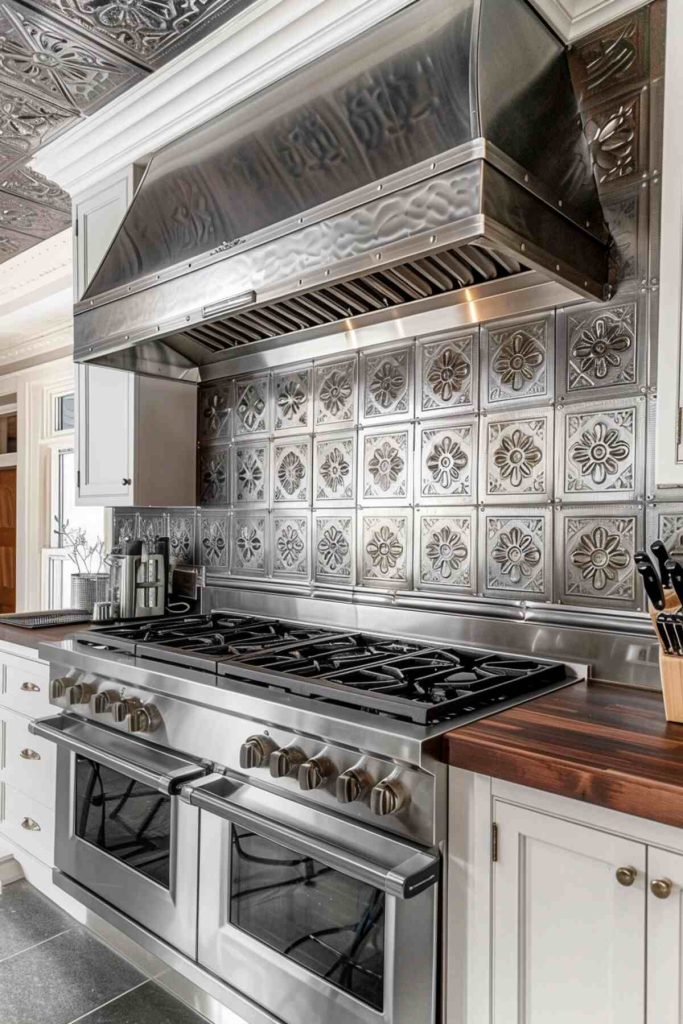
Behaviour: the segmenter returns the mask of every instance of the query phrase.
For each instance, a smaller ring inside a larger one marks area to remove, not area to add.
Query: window
[[[54,428],[56,432],[70,431],[74,429],[74,393],[70,393],[55,396],[54,418],[55,416]]]

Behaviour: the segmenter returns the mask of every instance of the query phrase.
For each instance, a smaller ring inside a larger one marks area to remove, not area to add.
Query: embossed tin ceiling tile
[[[477,509],[463,509],[450,512],[442,508],[428,508],[415,511],[415,558],[414,577],[418,589],[456,591],[472,594],[476,589],[476,551]]]
[[[30,155],[40,146],[78,120],[78,114],[74,110],[58,106],[51,101],[19,90],[15,84],[0,80],[0,142],[7,152],[14,152],[17,158]]]
[[[5,3],[0,5],[0,74],[15,81],[19,87],[82,112],[90,112],[119,94],[143,76],[143,72],[120,58],[113,56],[93,42],[86,40],[57,22],[28,9],[19,4]]]
[[[277,578],[287,578],[307,582],[311,576],[310,553],[311,515],[308,511],[286,513],[278,511],[271,514],[272,534],[272,577]]]
[[[348,510],[328,510],[314,514],[313,535],[313,561],[315,582],[342,586],[352,586],[355,581],[355,514]]]
[[[315,438],[314,445],[314,484],[313,499],[314,505],[320,503],[347,506],[355,504],[357,475],[357,436],[355,432],[324,434]]]
[[[199,514],[199,532],[198,555],[199,564],[203,565],[212,570],[227,571],[228,565],[229,543],[229,514],[225,512],[212,512],[201,510]]]
[[[170,559],[180,566],[195,565],[196,514],[194,509],[175,509],[169,513],[169,527]]]
[[[409,588],[412,583],[412,549],[413,515],[412,510],[394,509],[365,510],[359,513],[358,566],[359,581],[362,585],[392,590]]]
[[[234,421],[233,429],[235,437],[268,433],[270,424],[270,403],[269,374],[265,373],[235,380]]]
[[[568,52],[572,77],[580,102],[584,103],[632,88],[637,83],[644,83],[648,80],[650,71],[649,8],[645,7],[599,29],[572,46]]]
[[[551,401],[554,394],[555,311],[549,313],[489,324],[482,331],[483,366],[482,371],[482,404],[490,408],[511,403],[532,405]]]
[[[247,513],[235,512],[232,517],[230,567],[232,575],[252,577],[264,577],[268,571],[269,517],[269,513]]]
[[[633,554],[642,546],[643,528],[643,513],[639,507],[619,506],[607,508],[593,506],[580,508],[556,509],[556,602],[580,605],[639,611],[643,608],[642,590],[633,561]]]
[[[223,440],[229,440],[231,435],[231,416],[233,401],[233,385],[231,381],[223,381],[216,385],[200,387],[198,399],[198,435],[200,440],[209,442]]]
[[[648,256],[650,187],[649,183],[641,183],[635,190],[625,195],[619,195],[603,201],[603,211],[612,239],[610,251],[610,279],[615,284],[615,298],[619,298],[628,293],[646,286],[648,282]]]
[[[557,497],[566,502],[586,501],[635,501],[644,498],[644,456],[646,401],[643,395],[631,398],[576,406],[559,407],[557,422],[557,442],[558,464]]]
[[[0,232],[5,228],[10,228],[32,235],[37,238],[47,238],[69,226],[71,221],[70,216],[58,210],[53,210],[46,206],[28,201],[4,192],[0,191]]]
[[[204,506],[227,506],[229,502],[229,485],[230,463],[228,446],[213,446],[200,448],[198,461],[199,505]]]
[[[254,442],[235,442],[232,449],[233,481],[232,494],[234,506],[267,507],[269,500],[269,458],[270,450],[268,441],[256,441]]]
[[[417,343],[417,416],[442,416],[449,412],[466,412],[475,408],[478,400],[478,374],[479,328],[455,333],[450,332],[419,339]]]
[[[413,427],[409,426],[399,426],[373,430],[368,428],[361,432],[358,442],[362,452],[362,460],[359,481],[359,500],[361,504],[410,504],[412,496]]]
[[[415,503],[451,504],[455,505],[476,503],[477,485],[478,422],[476,418],[430,421],[418,425],[416,456],[419,461],[416,466],[415,487]]]
[[[317,362],[314,367],[314,414],[316,430],[335,429],[346,426],[355,426],[357,415],[358,387],[358,356],[339,357]]]
[[[139,537],[139,526],[137,514],[129,511],[124,512],[120,510],[116,510],[113,516],[112,538],[114,547],[120,546],[125,539],[135,539]]]
[[[548,602],[552,597],[552,511],[548,508],[529,507],[521,508],[486,508],[479,514],[480,530],[480,583],[484,596],[502,599]]]
[[[660,539],[664,542],[671,557],[678,559],[683,559],[683,503],[677,502],[658,502],[657,504],[648,508],[646,515],[646,535],[645,542],[647,549],[654,540]]]
[[[546,408],[500,414],[481,418],[481,448],[479,498],[480,502],[496,504],[534,503],[551,500],[553,496],[553,441],[554,411]]]
[[[590,148],[591,164],[600,193],[604,194],[619,187],[632,184],[649,170],[649,141],[648,96],[647,90],[618,97],[606,103],[602,102],[583,112],[584,132]]]
[[[0,177],[0,190],[47,206],[65,213],[71,219],[71,197],[57,185],[30,168],[23,166],[14,166],[10,170],[4,171]],[[0,169],[4,166],[0,153]]]
[[[645,384],[647,345],[646,302],[641,295],[610,304],[589,303],[570,307],[558,313],[558,393],[560,400],[585,402],[588,397],[605,398],[637,390]]]
[[[142,511],[138,513],[138,536],[150,546],[153,544],[157,537],[168,537],[169,533],[169,521],[167,513],[155,511],[153,512]]]
[[[374,423],[380,418],[391,418],[395,420],[404,420],[411,419],[413,414],[413,376],[414,344],[391,347],[382,346],[378,349],[370,349],[361,353],[360,361],[361,371],[361,422]]]
[[[312,427],[312,368],[299,366],[279,371],[272,376],[272,385],[274,409],[273,414],[273,431],[280,433],[290,433],[310,431]]]
[[[9,259],[30,248],[37,243],[40,239],[34,236],[12,230],[4,227],[0,227],[0,262]]]
[[[312,438],[293,438],[273,443],[273,504],[281,506],[288,505],[295,507],[307,507],[311,506],[312,488]]]

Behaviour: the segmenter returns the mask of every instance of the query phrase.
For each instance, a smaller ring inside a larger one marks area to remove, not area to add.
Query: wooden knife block
[[[660,645],[659,660],[660,672],[666,719],[672,722],[683,723],[683,656],[668,655]],[[675,594],[671,593],[666,599],[664,611],[678,611],[682,608]],[[650,615],[656,630],[657,610],[650,607]]]

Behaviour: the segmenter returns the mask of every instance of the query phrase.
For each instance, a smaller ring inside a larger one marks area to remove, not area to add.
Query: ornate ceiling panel
[[[71,205],[68,195],[25,165],[36,150],[79,120],[105,104],[229,18],[250,5],[255,0],[30,0],[0,0],[0,263],[69,226]]]

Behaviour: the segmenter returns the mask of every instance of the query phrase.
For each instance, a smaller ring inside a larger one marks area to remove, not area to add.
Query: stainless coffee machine
[[[168,538],[157,538],[149,551],[144,541],[123,540],[120,552],[114,551],[110,557],[110,617],[121,620],[159,616],[165,614],[168,579]]]

